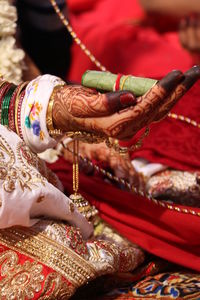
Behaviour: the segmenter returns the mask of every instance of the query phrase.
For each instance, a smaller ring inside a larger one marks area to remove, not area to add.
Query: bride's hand
[[[119,139],[128,139],[134,135],[145,126],[164,117],[177,101],[200,77],[200,68],[196,66],[191,69],[184,74],[179,71],[172,71],[161,80],[144,95],[135,99],[134,95],[129,92],[124,91],[104,94],[101,94],[93,90],[80,86],[73,86],[73,85],[62,87],[56,92],[53,108],[53,120],[55,128],[65,131],[85,131],[103,135]]]
[[[89,144],[81,142],[79,144],[79,154],[83,157],[87,159],[85,163],[84,159],[79,161],[81,170],[88,175],[92,173],[94,170],[91,165],[87,163],[88,160],[103,163],[107,167],[113,170],[114,175],[119,178],[127,180],[136,187],[140,186],[139,185],[139,176],[132,165],[131,160],[128,154],[126,156],[122,156],[118,153],[111,149],[107,147],[105,143],[95,144]],[[63,153],[64,158],[71,163],[73,162],[72,147],[72,141],[66,145],[68,146]]]

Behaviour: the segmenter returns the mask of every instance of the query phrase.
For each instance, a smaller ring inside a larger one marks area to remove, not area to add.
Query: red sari
[[[191,57],[181,46],[179,42],[177,33],[171,30],[172,20],[167,19],[165,23],[162,18],[157,18],[153,25],[157,25],[152,27],[152,17],[147,16],[139,4],[139,0],[98,0],[94,1],[88,0],[69,0],[68,3],[70,19],[75,31],[88,48],[105,67],[111,72],[116,73],[132,74],[136,76],[142,76],[154,78],[159,78],[173,69],[180,69],[184,71],[192,65],[193,61]],[[72,50],[71,67],[67,78],[74,81],[80,81],[82,74],[88,69],[95,69],[95,66],[78,46],[74,43]]]
[[[147,251],[165,259],[170,261],[195,270],[200,272],[200,241],[199,237],[200,227],[200,209],[192,209],[197,214],[177,212],[177,210],[171,210],[158,205],[145,198],[121,190],[107,183],[100,178],[96,176],[91,177],[81,174],[80,179],[80,191],[91,203],[95,205],[99,211],[102,218],[110,224],[131,241],[139,245]],[[54,164],[50,165],[51,169],[57,174],[65,187],[65,190],[69,195],[72,191],[72,166],[63,159],[60,160]],[[175,205],[183,209],[191,210],[191,208]]]
[[[187,52],[183,50],[179,44],[177,34],[173,32],[160,33],[150,26],[137,26],[135,20],[143,20],[147,18],[136,0],[128,0],[124,2],[120,0],[105,0],[93,1],[87,0],[87,9],[79,10],[82,6],[75,5],[79,2],[83,3],[83,0],[69,0],[68,4],[73,10],[71,21],[79,36],[95,56],[112,72],[159,78],[163,76],[169,71],[177,68],[183,71],[189,68],[192,64],[192,59]],[[200,271],[200,210],[176,205],[176,210],[171,210],[154,203],[149,200],[118,189],[105,182],[99,177],[88,177],[81,174],[80,181],[80,192],[93,204],[98,208],[102,217],[130,240],[136,243],[149,252],[178,264]],[[199,155],[200,141],[199,137],[200,129],[169,118],[152,126],[149,137],[145,141],[143,147],[132,155],[132,157],[143,157],[153,162],[159,162],[174,168],[185,170],[200,170],[200,162]],[[193,89],[182,98],[173,110],[177,113],[190,117],[200,123],[200,86],[198,82]],[[72,52],[72,62],[69,74],[69,79],[79,81],[83,72],[88,69],[94,69],[94,66],[77,45],[73,45]],[[55,171],[62,181],[67,192],[72,192],[72,167],[61,158],[57,163],[49,166]],[[178,212],[185,209],[186,213]]]

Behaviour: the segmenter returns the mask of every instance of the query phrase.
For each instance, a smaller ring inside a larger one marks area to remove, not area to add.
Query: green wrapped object
[[[93,71],[88,70],[83,74],[82,79],[82,85],[89,88],[94,88],[98,90],[105,91],[113,91],[113,88],[115,84],[117,77],[117,75],[109,72]],[[127,90],[133,92],[136,96],[140,96],[146,93],[152,86],[156,84],[157,80],[147,78],[137,77],[135,77],[130,75],[128,76],[122,76],[120,80],[120,91],[123,87],[123,90]]]

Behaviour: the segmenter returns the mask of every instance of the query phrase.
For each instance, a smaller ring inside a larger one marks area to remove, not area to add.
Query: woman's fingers
[[[135,104],[136,100],[135,96],[130,92],[123,91],[115,92],[111,92],[106,94],[102,94],[93,89],[91,89],[81,86],[75,85],[73,86],[66,86],[62,88],[61,92],[61,96],[65,102],[66,108],[69,114],[70,114],[74,117],[84,118],[100,117],[109,115],[114,113],[122,109]]]
[[[200,51],[200,15],[198,14],[193,14],[189,17],[187,17],[181,20],[179,28],[179,36],[180,42],[184,48],[185,48],[189,51],[194,53]]]
[[[162,120],[160,119],[164,118],[167,114],[182,96],[193,86],[198,79],[200,79],[200,67],[198,66],[194,66],[189,70],[184,73],[184,77],[185,77],[183,80],[176,88],[167,99],[160,108],[154,120],[155,121]]]
[[[52,114],[54,127],[61,129],[64,131],[88,130],[93,126],[85,126],[86,122],[84,121],[87,119],[97,118],[101,117],[108,116],[120,110],[133,105],[136,104],[136,99],[134,95],[130,92],[123,91],[107,93],[108,94],[100,94],[95,90],[86,88],[81,86],[72,85],[68,86],[60,87],[56,92],[54,98],[53,110]]]
[[[80,129],[92,132],[98,132],[105,135],[121,139],[125,139],[130,136],[134,134],[146,125],[150,123],[155,116],[166,97],[173,91],[183,77],[183,74],[179,71],[172,71],[167,75],[143,96],[137,99],[137,105],[125,109],[121,111],[110,116],[107,116],[103,118],[90,118],[92,119],[84,118],[86,119],[75,118],[74,121],[76,121],[78,126],[81,127]]]
[[[179,30],[179,38],[181,45],[185,48],[187,48],[188,36],[187,28],[188,26],[188,18],[184,18],[180,21]]]
[[[152,121],[156,114],[168,95],[172,92],[179,82],[182,80],[183,76],[182,72],[178,71],[172,71],[167,75],[143,96],[138,98],[138,102],[136,106],[125,110],[114,116],[115,118],[111,126],[107,126],[107,135],[113,136],[122,139],[126,139],[133,135],[142,128],[147,125]]]
[[[179,35],[180,41],[183,47],[190,51],[194,51],[196,47],[196,17],[194,16],[190,17],[187,17],[180,21]]]

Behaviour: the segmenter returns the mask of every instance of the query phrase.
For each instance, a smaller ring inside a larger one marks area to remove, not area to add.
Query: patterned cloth
[[[44,162],[40,160],[20,138],[15,133],[0,124],[0,228],[5,228],[17,225],[26,226],[30,226],[38,221],[38,217],[42,216],[51,217],[57,219],[66,220],[80,228],[82,233],[85,238],[91,235],[93,231],[93,227],[78,211],[70,199],[61,192],[61,184],[58,179],[46,166]]]
[[[103,275],[119,272],[127,272],[136,268],[144,261],[144,252],[138,247],[130,243],[121,237],[103,222],[98,223],[103,231],[98,230],[91,240],[83,240],[80,230],[66,223],[46,220],[42,220],[31,228],[21,227],[14,227],[0,230],[0,299],[8,300],[13,299],[19,300],[24,299],[61,299],[65,300],[70,298],[78,288],[96,278]],[[109,236],[104,235],[107,231]]]
[[[164,199],[179,204],[196,207],[200,207],[200,185],[197,180],[198,176],[198,172],[191,172],[172,170],[166,170],[155,175],[150,178],[147,183],[147,192],[153,197],[159,199]]]
[[[107,294],[100,297],[94,299],[98,300],[120,300],[151,299],[160,299],[164,300],[177,299],[179,300],[186,299],[200,300],[200,274],[193,274],[189,271],[179,271],[177,272],[167,272],[145,277],[143,280],[131,283],[127,286],[123,287],[123,279],[121,279],[121,288],[115,289]],[[87,298],[79,298],[82,300],[91,300],[95,298],[89,297]],[[74,300],[78,300],[78,298],[73,298]]]

